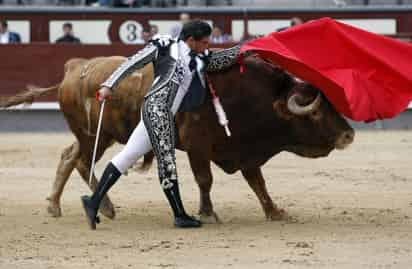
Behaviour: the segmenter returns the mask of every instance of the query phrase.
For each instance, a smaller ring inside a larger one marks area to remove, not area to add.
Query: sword
[[[101,104],[98,123],[96,134],[96,138],[93,152],[91,168],[89,178],[89,186],[91,186],[91,180],[93,176],[94,172],[95,165],[95,161],[98,144],[98,143],[102,121],[104,110],[105,103],[106,99],[105,98]]]

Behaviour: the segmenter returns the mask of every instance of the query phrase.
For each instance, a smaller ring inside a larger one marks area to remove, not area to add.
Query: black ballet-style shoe
[[[174,226],[180,228],[198,228],[202,226],[202,223],[198,220],[192,217],[187,215],[182,215],[184,216],[176,217],[175,216]]]
[[[81,197],[81,201],[86,214],[86,216],[89,226],[91,230],[95,230],[96,228],[96,224],[100,223],[100,220],[97,214],[98,209],[97,209],[91,205],[91,200],[89,196],[86,195]]]

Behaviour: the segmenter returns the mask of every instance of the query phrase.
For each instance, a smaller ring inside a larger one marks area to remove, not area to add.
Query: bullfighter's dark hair
[[[3,27],[7,28],[8,26],[8,24],[6,20],[0,19],[0,23]]]
[[[184,41],[191,37],[193,37],[194,40],[198,41],[205,37],[209,37],[212,31],[212,30],[209,24],[203,21],[199,20],[193,20],[184,24],[181,31],[179,39],[184,40]]]

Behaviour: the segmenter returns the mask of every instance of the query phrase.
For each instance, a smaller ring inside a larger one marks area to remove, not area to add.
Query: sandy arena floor
[[[216,211],[222,220],[222,224],[205,225],[201,230],[183,230],[173,228],[171,214],[158,182],[156,172],[153,168],[146,174],[131,173],[121,179],[110,193],[117,209],[117,218],[112,221],[104,218],[96,231],[88,230],[79,198],[90,191],[75,171],[66,187],[62,201],[63,217],[58,219],[49,217],[46,212],[46,197],[49,193],[62,149],[74,140],[70,134],[2,134],[0,152],[0,269],[89,268],[182,268],[186,269],[209,268],[412,268],[412,132],[358,132],[354,143],[346,151],[335,151],[327,158],[313,160],[282,153],[267,163],[263,169],[272,198],[293,217],[295,221],[270,222],[266,221],[257,199],[240,174],[226,175],[220,169],[213,167],[215,179],[212,195]],[[198,207],[198,191],[184,153],[178,152],[178,163],[183,197],[188,211],[195,214]],[[101,173],[105,163],[120,147],[115,146],[97,167],[97,175]]]

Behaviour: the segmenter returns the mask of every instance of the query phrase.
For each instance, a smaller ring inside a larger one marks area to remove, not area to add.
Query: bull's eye
[[[320,117],[320,112],[318,110],[314,110],[316,111],[311,112],[311,117],[315,119],[321,118]]]

